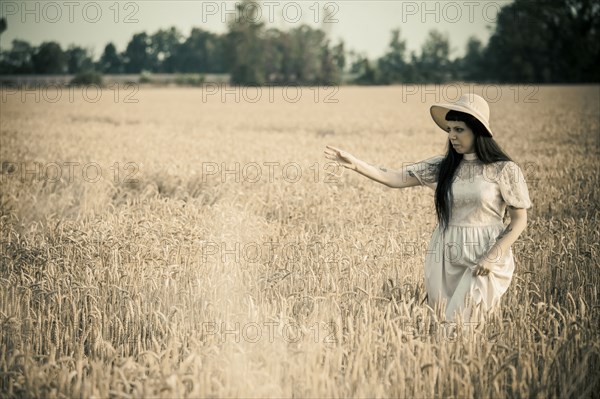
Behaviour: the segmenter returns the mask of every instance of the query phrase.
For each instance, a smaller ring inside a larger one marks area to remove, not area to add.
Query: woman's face
[[[449,126],[449,139],[455,151],[461,154],[472,153],[475,151],[474,148],[475,137],[473,132],[464,122],[460,121],[447,121],[447,125]]]

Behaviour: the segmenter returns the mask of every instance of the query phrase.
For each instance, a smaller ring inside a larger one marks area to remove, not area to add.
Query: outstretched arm
[[[327,158],[336,162],[348,169],[353,170],[373,180],[392,188],[400,188],[411,187],[421,185],[416,177],[409,175],[405,168],[398,170],[389,169],[369,164],[340,149],[326,145],[325,155]]]
[[[509,205],[508,209],[511,221],[509,225],[505,229],[498,237],[495,243],[489,250],[487,255],[480,262],[473,272],[475,276],[480,275],[484,276],[489,274],[490,271],[493,271],[494,265],[493,260],[500,256],[502,257],[506,255],[512,245],[518,238],[525,229],[527,225],[527,210],[520,208],[514,208]]]

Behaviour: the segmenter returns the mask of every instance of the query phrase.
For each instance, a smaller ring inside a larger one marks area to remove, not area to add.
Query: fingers
[[[335,161],[339,161],[341,157],[340,156],[340,155],[333,153],[329,151],[325,151],[325,157],[328,159]]]
[[[325,150],[325,153],[336,154],[340,154],[342,151],[338,149],[329,147]]]
[[[471,275],[476,276],[488,276],[491,270],[480,265],[478,265]]]
[[[328,145],[326,145],[326,149],[324,152],[326,158],[335,162],[346,168],[355,170],[355,166],[354,166],[350,155],[344,151]]]
[[[324,152],[325,156],[329,159],[335,161],[345,161],[345,154],[343,151],[336,148],[330,146],[326,146],[327,148]]]
[[[327,145],[326,144],[326,148],[325,153],[328,154],[340,156],[344,153],[344,151],[335,147],[334,147]]]
[[[324,152],[327,154],[332,154],[339,153],[339,150],[336,149],[329,146],[326,146],[326,148]]]

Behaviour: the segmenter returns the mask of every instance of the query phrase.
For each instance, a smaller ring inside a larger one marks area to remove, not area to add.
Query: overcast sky
[[[374,59],[384,54],[390,40],[392,29],[399,28],[409,51],[414,50],[418,53],[430,30],[435,29],[449,36],[451,47],[451,58],[463,55],[468,37],[475,36],[486,44],[495,26],[498,10],[512,1],[371,1],[359,0],[336,1],[273,1],[259,2],[260,20],[270,26],[286,29],[299,26],[303,23],[326,30],[335,44],[340,39],[344,40],[347,50],[354,50]],[[113,42],[119,51],[123,51],[133,34],[145,31],[150,34],[162,28],[177,27],[186,37],[194,26],[218,33],[226,32],[226,18],[232,18],[236,1],[173,1],[157,0],[135,1],[50,1],[46,0],[18,1],[3,0],[0,4],[0,14],[7,19],[8,29],[1,35],[0,46],[3,50],[9,48],[13,39],[25,40],[36,46],[45,41],[57,41],[65,50],[71,43],[92,49],[94,57],[99,58],[107,42]]]

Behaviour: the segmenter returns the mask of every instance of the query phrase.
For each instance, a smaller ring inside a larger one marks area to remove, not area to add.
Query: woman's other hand
[[[474,276],[485,276],[489,275],[493,268],[493,264],[490,262],[484,259],[484,260],[479,261],[472,274]]]
[[[344,167],[353,170],[357,170],[356,158],[349,153],[340,149],[327,145],[325,151],[324,151],[326,158],[331,160],[337,162]]]

